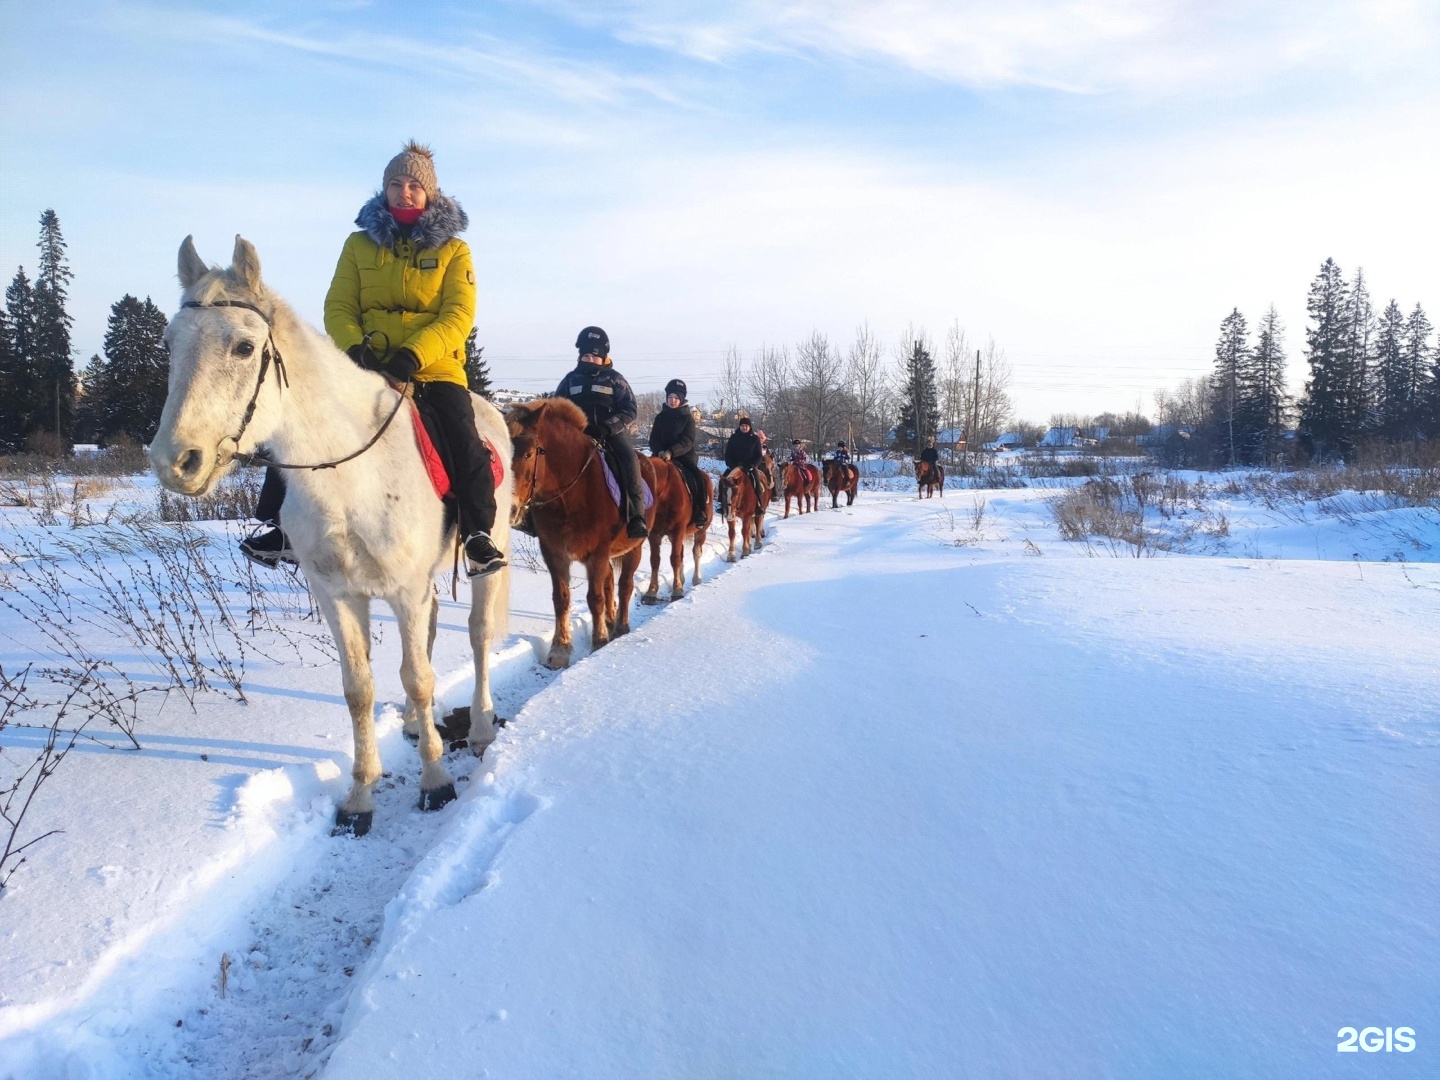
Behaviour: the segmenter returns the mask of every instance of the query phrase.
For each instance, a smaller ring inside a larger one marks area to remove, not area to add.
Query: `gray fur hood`
[[[457,202],[442,192],[436,195],[411,229],[409,238],[419,250],[438,248],[468,228],[468,217]],[[379,246],[394,249],[399,242],[405,238],[401,227],[391,214],[384,193],[378,191],[359,211],[355,223]]]

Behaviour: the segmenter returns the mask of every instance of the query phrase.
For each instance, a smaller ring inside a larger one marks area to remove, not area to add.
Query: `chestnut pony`
[[[729,470],[722,476],[720,484],[720,501],[725,510],[725,518],[728,526],[729,544],[726,561],[736,562],[735,543],[737,521],[741,525],[742,543],[741,557],[749,556],[752,550],[761,550],[765,536],[764,516],[772,496],[772,490],[763,470],[756,469],[762,487],[758,493],[743,468],[736,467]]]
[[[857,466],[826,459],[824,466],[824,481],[832,496],[832,508],[838,508],[838,496],[843,491],[847,496],[847,506],[853,505],[858,489],[859,472]]]
[[[678,600],[684,597],[684,545],[687,535],[693,535],[694,585],[701,584],[700,562],[703,549],[713,517],[713,485],[708,473],[700,472],[704,482],[705,515],[704,524],[698,527],[693,524],[692,497],[679,468],[669,461],[649,458],[654,471],[655,518],[650,530],[650,579],[648,587],[641,599],[644,604],[659,603],[661,544],[666,539],[670,541],[673,582],[670,600]]]
[[[783,494],[785,508],[783,518],[789,518],[791,498],[795,498],[797,505],[797,513],[801,514],[818,509],[818,501],[822,480],[819,469],[809,463],[800,467],[787,462],[779,465],[776,485],[778,492]]]
[[[934,464],[922,461],[917,461],[915,466],[918,491],[916,496],[927,498],[932,497],[937,489],[943,498],[944,470],[938,463]]]
[[[573,653],[569,616],[571,563],[578,560],[585,565],[588,579],[587,602],[592,618],[592,650],[629,631],[629,606],[645,540],[626,536],[625,522],[606,485],[600,446],[585,433],[586,415],[572,403],[553,397],[511,406],[505,417],[513,441],[514,525],[530,521],[551,578],[556,629],[545,665],[553,669],[568,667]],[[648,458],[639,456],[639,468],[646,483],[655,491],[655,469]],[[619,560],[619,602],[617,608],[613,560]],[[647,525],[653,527],[656,506],[645,512]]]

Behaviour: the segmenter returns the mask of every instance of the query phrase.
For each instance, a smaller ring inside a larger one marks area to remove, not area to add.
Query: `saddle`
[[[623,493],[618,482],[619,468],[609,444],[602,444],[601,458],[604,468],[606,486],[617,508],[623,507]],[[648,510],[653,504],[654,500],[653,493],[641,472],[639,479],[643,503],[642,510]]]
[[[451,480],[454,470],[454,456],[435,413],[422,401],[411,398],[410,411],[417,446],[436,495],[447,505],[447,524],[454,511],[454,495]],[[488,452],[490,469],[494,485],[498,490],[504,478],[504,463],[489,439],[482,436],[482,441]]]

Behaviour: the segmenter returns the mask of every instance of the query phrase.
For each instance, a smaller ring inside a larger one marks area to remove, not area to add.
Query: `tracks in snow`
[[[366,965],[384,956],[376,948],[384,935],[403,934],[407,904],[437,899],[408,895],[413,890],[440,892],[442,902],[453,902],[485,884],[487,869],[514,829],[542,804],[533,794],[496,792],[461,800],[437,814],[419,812],[416,750],[402,738],[399,707],[383,705],[377,723],[386,776],[375,790],[376,812],[372,831],[364,838],[329,837],[319,842],[234,935],[224,997],[217,991],[179,1016],[154,1018],[157,1025],[173,1023],[178,1030],[163,1038],[155,1031],[144,1050],[148,1075],[254,1079],[311,1077],[322,1069],[337,1041],[353,988],[361,982]],[[560,675],[540,667],[530,641],[521,640],[492,660],[493,691],[500,716],[515,716],[527,700]],[[490,766],[463,750],[447,755],[447,764],[461,792],[488,782]],[[468,703],[472,682],[463,669],[437,686],[437,709]],[[637,592],[631,627],[637,630],[667,608],[640,605]],[[712,546],[704,567],[709,581],[727,567]],[[429,857],[433,872],[411,881],[417,865]],[[444,832],[458,817],[478,819]],[[494,747],[504,754],[504,733]]]

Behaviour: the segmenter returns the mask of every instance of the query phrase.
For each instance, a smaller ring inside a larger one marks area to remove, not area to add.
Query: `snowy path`
[[[397,781],[365,843],[329,839],[322,784],[279,800],[295,814],[231,918],[209,937],[193,929],[127,977],[167,980],[145,1008],[73,1012],[35,1044],[50,1076],[296,1076],[327,1061],[325,1077],[740,1076],[1288,1077],[1428,1075],[1440,1061],[1440,876],[1439,567],[1352,562],[1355,535],[1327,524],[1280,539],[1274,522],[1234,519],[1233,551],[1309,550],[1329,558],[1093,558],[1055,539],[1038,492],[998,492],[979,530],[961,525],[973,496],[952,493],[945,507],[867,493],[853,509],[786,521],[772,550],[725,573],[557,679],[517,657],[501,694],[516,719],[454,807],[437,816],[410,813],[410,750],[392,729],[383,750]],[[1414,1027],[1416,1051],[1336,1054],[1336,1032],[1343,1026]],[[221,946],[237,961],[223,1003],[212,984]]]

